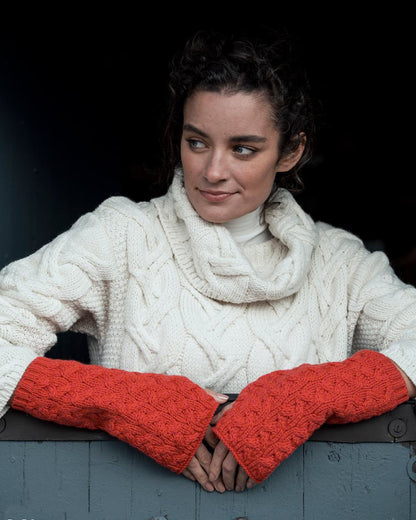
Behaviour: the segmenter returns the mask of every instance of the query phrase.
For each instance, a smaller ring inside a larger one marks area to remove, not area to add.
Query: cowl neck
[[[159,217],[179,268],[192,286],[203,295],[220,301],[239,304],[270,300],[277,300],[291,295],[299,290],[309,272],[312,254],[317,238],[316,228],[312,219],[303,211],[290,193],[284,189],[279,189],[265,210],[265,220],[274,239],[277,247],[281,248],[279,241],[286,247],[286,255],[269,271],[270,275],[266,280],[261,277],[238,246],[225,226],[208,222],[201,218],[191,205],[184,187],[182,170],[177,170],[167,194],[153,201],[157,209]]]

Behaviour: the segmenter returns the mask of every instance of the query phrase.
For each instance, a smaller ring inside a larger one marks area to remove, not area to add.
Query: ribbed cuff
[[[26,412],[30,414],[34,407],[36,407],[37,400],[41,400],[47,396],[40,385],[40,383],[45,377],[49,375],[53,367],[54,360],[44,357],[37,357],[27,367],[18,385],[15,390],[11,403],[12,408]]]

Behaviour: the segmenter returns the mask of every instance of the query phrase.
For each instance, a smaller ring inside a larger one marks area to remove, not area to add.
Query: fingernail
[[[218,483],[216,487],[217,491],[221,493],[224,493],[225,492],[225,488],[223,484]]]
[[[210,492],[214,491],[214,486],[212,484],[208,483],[205,486],[206,491]]]
[[[229,396],[222,394],[218,394],[218,393],[216,394],[219,400],[224,401],[228,400],[229,398]]]

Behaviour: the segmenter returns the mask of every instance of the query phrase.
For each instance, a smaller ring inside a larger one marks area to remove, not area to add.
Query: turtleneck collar
[[[250,245],[260,243],[272,238],[272,236],[268,230],[268,226],[264,219],[263,212],[263,205],[253,211],[240,217],[228,221],[222,224],[228,230],[235,241],[241,246]]]
[[[312,220],[300,207],[289,192],[279,188],[265,212],[265,222],[271,234],[280,240],[274,241],[279,252],[271,260],[273,265],[268,279],[264,279],[257,273],[243,253],[226,226],[207,222],[198,215],[190,203],[183,184],[183,173],[178,169],[166,196],[153,200],[177,263],[191,285],[205,296],[225,302],[242,303],[280,299],[298,291],[309,271],[312,253],[316,243],[316,228]],[[286,255],[281,260],[281,249],[279,241],[288,249]]]

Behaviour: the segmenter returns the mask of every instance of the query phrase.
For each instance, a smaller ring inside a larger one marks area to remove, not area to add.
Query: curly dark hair
[[[225,92],[229,94],[240,92],[249,93],[261,91],[267,96],[273,109],[273,117],[281,136],[279,143],[279,152],[281,156],[294,152],[306,135],[305,149],[299,162],[294,168],[276,177],[273,192],[280,186],[293,191],[300,191],[304,186],[298,174],[299,169],[307,163],[311,157],[315,134],[315,124],[314,111],[309,90],[309,83],[304,70],[298,66],[298,60],[294,57],[292,41],[287,31],[276,33],[272,31],[265,32],[260,35],[246,35],[224,34],[216,31],[199,30],[185,45],[184,50],[173,58],[170,69],[168,110],[163,142],[163,156],[162,160],[165,183],[170,184],[175,168],[180,165],[180,144],[183,122],[183,111],[185,102],[195,91]]]

